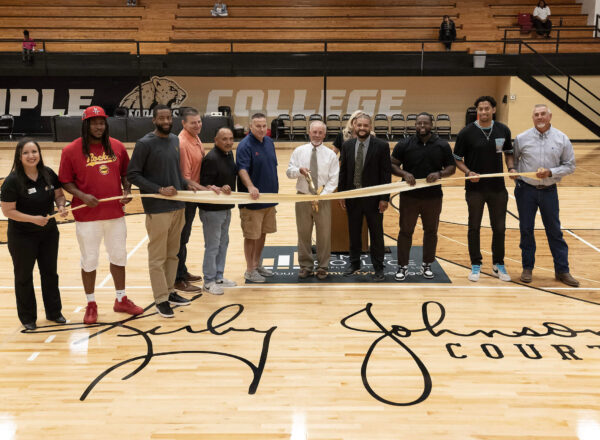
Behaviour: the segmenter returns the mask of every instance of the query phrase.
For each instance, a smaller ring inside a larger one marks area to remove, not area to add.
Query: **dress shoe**
[[[202,288],[198,286],[193,285],[186,281],[182,280],[183,281],[179,281],[174,284],[174,288],[179,291],[188,292],[198,292],[202,290]]]
[[[523,269],[522,274],[521,272],[520,280],[525,283],[529,283],[532,282],[532,269]]]
[[[575,287],[579,287],[580,284],[579,281],[572,277],[572,275],[568,272],[564,273],[557,273],[555,274],[556,280],[560,281],[565,284],[569,286]]]
[[[27,323],[23,324],[23,327],[27,330],[34,330],[38,327],[37,326],[35,322],[30,322],[32,323]]]
[[[350,266],[350,268],[343,273],[343,276],[351,276],[359,272],[360,271],[360,267],[356,266]]]
[[[184,281],[189,282],[202,281],[202,276],[199,276],[193,275],[188,272],[184,277]]]
[[[380,282],[385,281],[385,276],[383,272],[384,271],[377,271],[372,275],[371,276],[371,281],[376,282]]]
[[[311,276],[313,276],[313,271],[310,270],[305,268],[302,268],[299,272],[298,277],[301,279],[305,279]]]
[[[65,324],[66,322],[66,318],[61,314],[59,314],[58,317],[54,318],[46,318],[50,321],[57,322],[55,323],[61,324]]]

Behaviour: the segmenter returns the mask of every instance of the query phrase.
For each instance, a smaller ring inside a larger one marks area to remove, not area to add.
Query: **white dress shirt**
[[[322,144],[317,147],[318,181],[316,184],[317,189],[322,186],[325,186],[321,194],[326,194],[333,193],[338,186],[339,162],[335,153],[329,148]],[[291,179],[297,179],[296,189],[301,193],[306,194],[310,194],[308,183],[306,179],[300,172],[300,168],[305,168],[310,170],[310,163],[313,146],[310,142],[296,148],[292,153],[286,173],[287,177]]]

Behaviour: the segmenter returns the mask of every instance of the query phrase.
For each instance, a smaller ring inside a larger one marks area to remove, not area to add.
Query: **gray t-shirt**
[[[160,187],[174,186],[178,191],[186,189],[185,181],[180,170],[180,163],[179,140],[177,136],[171,133],[167,138],[160,137],[151,132],[137,141],[128,167],[127,176],[129,182],[137,186],[143,194],[158,193]],[[185,202],[148,198],[141,198],[145,213],[151,214],[174,211],[185,207]]]

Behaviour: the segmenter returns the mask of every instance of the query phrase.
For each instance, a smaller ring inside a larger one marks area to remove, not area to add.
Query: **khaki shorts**
[[[264,209],[253,210],[245,208],[240,208],[241,225],[244,238],[255,240],[260,238],[262,234],[273,233],[277,231],[276,224],[276,211],[275,207],[262,208]]]

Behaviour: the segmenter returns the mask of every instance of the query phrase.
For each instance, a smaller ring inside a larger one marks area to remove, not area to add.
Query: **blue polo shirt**
[[[260,193],[278,193],[279,188],[277,172],[277,160],[273,140],[266,135],[261,143],[251,132],[237,145],[236,158],[238,171],[243,170],[247,171],[253,184],[259,189]],[[254,210],[262,209],[277,205],[270,202],[270,204],[240,204],[238,208],[246,208]],[[247,192],[249,191],[238,176],[238,192]]]

